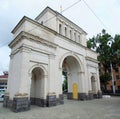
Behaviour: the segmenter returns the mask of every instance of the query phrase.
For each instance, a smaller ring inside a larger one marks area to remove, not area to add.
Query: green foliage
[[[63,81],[62,90],[63,88],[63,92],[68,90],[68,83],[66,79]]]
[[[109,80],[110,82],[111,78],[111,77],[109,73],[104,74],[106,73],[101,73],[100,76],[100,81],[103,85],[104,84],[106,90],[106,87],[108,83]]]
[[[120,66],[120,35],[115,35],[114,40],[115,41],[112,46],[112,62],[115,63],[115,64]]]
[[[63,71],[62,72],[62,76],[63,74],[65,78],[63,82],[62,87],[63,92],[66,91],[67,93],[68,89],[68,85],[67,76],[67,72]]]
[[[99,63],[103,63],[101,64],[105,66],[103,67],[107,69],[109,66],[110,56],[111,52],[110,54],[110,49],[108,45],[107,44],[107,43],[111,37],[112,36],[107,33],[106,32],[105,30],[102,30],[102,33],[98,34],[97,36],[90,39],[88,39],[90,40],[86,43],[90,45],[88,46],[92,46],[87,48],[94,48],[92,49],[96,48],[96,52],[99,53],[98,60],[99,61],[101,62]],[[99,47],[96,46],[99,44]]]
[[[100,80],[105,86],[107,85],[109,80],[110,80],[110,71],[109,73],[110,65],[110,60],[111,62],[114,66],[114,68],[119,65],[120,67],[120,35],[115,35],[114,40],[114,41],[111,46],[111,47],[107,45],[108,41],[110,41],[111,37],[112,38],[110,34],[106,33],[106,32],[103,28],[102,33],[98,34],[96,35],[98,36],[95,36],[87,41],[87,47],[91,49],[95,49],[95,51],[99,54],[98,57],[98,61],[100,61],[100,66],[99,64],[100,70],[102,69],[102,72],[101,70],[100,73]]]
[[[87,47],[90,48],[92,47],[91,40],[88,40],[87,43]]]

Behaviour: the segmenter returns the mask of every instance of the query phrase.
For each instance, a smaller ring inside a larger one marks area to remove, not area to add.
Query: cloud
[[[8,41],[10,41],[12,40],[12,36],[11,31],[16,25],[24,15],[29,17],[33,19],[47,6],[49,6],[53,9],[59,12],[60,10],[60,5],[62,5],[62,8],[63,10],[67,8],[78,0],[30,0],[0,0],[0,19],[1,17],[0,26],[0,45]],[[85,0],[92,9],[96,14],[103,22],[108,28],[109,29],[104,28],[108,31],[107,32],[113,35],[117,33],[118,34],[120,34],[120,25],[119,23],[120,19],[120,14],[119,16],[120,10],[120,4],[119,0]],[[92,37],[94,35],[98,34],[104,27],[88,8],[84,3],[82,0],[80,2],[74,6],[64,12],[63,15],[75,23],[88,33],[88,38]],[[0,48],[0,56],[4,56],[1,58],[0,59],[0,69],[4,69],[3,70],[8,68],[9,61],[9,57],[10,51],[6,43],[5,49],[4,47]]]

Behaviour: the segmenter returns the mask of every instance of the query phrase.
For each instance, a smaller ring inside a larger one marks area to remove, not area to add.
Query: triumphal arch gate
[[[9,45],[11,49],[10,60],[9,75],[7,91],[4,100],[3,107],[11,107],[13,111],[22,111],[30,109],[30,104],[38,105],[43,107],[48,106],[54,106],[58,104],[64,104],[64,97],[62,91],[62,72],[65,71],[67,75],[68,88],[67,97],[68,99],[81,100],[85,100],[92,99],[95,97],[99,97],[100,92],[100,88],[98,67],[97,54],[91,50],[86,47],[86,37],[87,33],[82,29],[71,21],[59,13],[48,7],[47,7],[37,16],[35,20],[29,18],[24,16],[12,31],[14,38]]]

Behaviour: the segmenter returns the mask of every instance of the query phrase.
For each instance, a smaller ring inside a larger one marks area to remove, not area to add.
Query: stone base
[[[96,94],[90,93],[88,94],[89,100],[90,100],[94,99],[94,95]]]
[[[64,96],[65,95],[61,94],[60,93],[59,98],[56,98],[56,95],[51,95],[47,96],[47,99],[33,98],[32,97],[30,98],[31,104],[32,105],[36,105],[42,107],[46,107],[47,106],[48,107],[55,106],[59,104],[64,104]]]
[[[46,99],[34,98],[31,97],[30,100],[32,105],[36,105],[42,107],[46,107]]]
[[[98,92],[98,98],[102,98],[102,92]]]
[[[9,107],[7,108],[12,108],[13,102],[12,100],[9,100],[9,96],[4,96],[3,107],[7,107],[5,108]]]
[[[28,97],[15,97],[13,100],[12,110],[15,112],[18,112],[30,110],[30,100],[29,102]]]
[[[93,94],[93,98],[96,99],[98,98],[98,94]]]
[[[70,92],[68,92],[67,95],[67,99],[71,99],[69,100],[73,99],[73,94]]]
[[[64,95],[62,94],[60,94],[58,99],[55,100],[57,100],[57,104],[64,104]]]
[[[43,107],[47,107],[45,106],[50,107],[55,106],[59,104],[64,104],[64,96],[65,95],[61,94],[60,93],[59,98],[56,98],[56,95],[49,95],[48,94],[47,99],[34,98],[30,98],[30,99],[29,101],[28,97],[14,97],[13,100],[9,100],[9,96],[4,96],[3,107],[9,108],[13,110],[14,112],[18,112],[25,111],[30,109],[30,105],[32,104],[33,105],[37,105]],[[78,100],[90,100],[96,98],[102,98],[102,93],[100,92],[96,93],[98,94],[89,93],[88,95],[85,93],[78,93]],[[73,99],[73,95],[70,91],[67,95],[67,99]]]
[[[102,98],[102,93],[98,92],[97,94],[90,93],[89,95],[89,99],[97,99]]]
[[[86,100],[87,96],[86,97],[86,93],[78,93],[78,100]]]
[[[87,93],[78,93],[78,100],[84,100],[82,101],[87,100],[91,100],[96,98],[99,99],[97,98],[102,98],[102,93],[100,92],[96,93],[98,94],[91,93],[85,94]],[[71,92],[67,94],[67,99],[73,99],[73,94]]]
[[[57,102],[56,95],[48,95],[47,98],[47,105],[46,103],[47,107],[56,106]]]
[[[4,96],[3,105],[3,107],[8,107],[9,96]]]
[[[9,96],[4,96],[3,107],[10,108],[12,111],[17,112],[25,111],[30,110],[30,100],[29,102],[28,97],[16,97],[12,99],[14,100],[9,100]]]
[[[55,106],[58,104],[64,104],[64,96],[65,95],[61,94],[60,93],[59,98],[56,98],[56,95],[49,95],[48,94],[47,99],[33,98],[31,97],[29,101],[28,98],[29,97],[14,97],[13,100],[9,100],[9,96],[5,96],[4,99],[3,103],[3,107],[10,108],[12,111],[17,112],[25,111],[30,110],[30,106],[31,104],[33,105],[37,105],[42,107],[46,107],[46,106],[50,107]]]

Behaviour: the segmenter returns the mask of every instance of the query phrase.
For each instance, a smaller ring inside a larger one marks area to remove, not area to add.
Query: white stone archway
[[[11,55],[9,72],[8,83],[7,95],[5,96],[4,105],[8,105],[6,107],[10,105],[9,101],[13,107],[13,102],[17,103],[16,104],[15,111],[21,111],[25,109],[27,110],[29,109],[30,97],[38,101],[34,102],[41,106],[54,106],[58,104],[63,104],[62,85],[61,77],[62,75],[63,62],[66,60],[68,66],[66,68],[69,82],[68,91],[68,99],[73,99],[73,92],[77,92],[74,94],[75,98],[74,99],[83,100],[90,96],[89,95],[88,92],[91,91],[91,73],[96,74],[97,85],[96,87],[98,91],[99,87],[99,78],[98,67],[97,54],[89,49],[87,48],[86,41],[86,37],[87,33],[78,26],[69,20],[48,7],[34,20],[27,17],[23,17],[18,24],[12,31],[14,37],[13,41],[8,45],[11,49]],[[50,16],[55,18],[50,20],[50,22],[46,23],[45,22]],[[22,107],[18,106],[20,100],[22,105],[24,103],[26,104]],[[31,83],[33,88],[35,87],[35,89],[31,90]],[[76,96],[78,92],[78,97]]]

